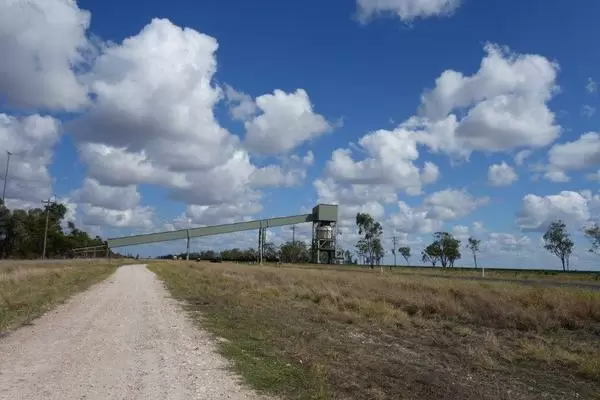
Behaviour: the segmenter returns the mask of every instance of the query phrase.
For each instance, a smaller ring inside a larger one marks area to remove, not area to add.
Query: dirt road
[[[185,316],[176,302],[170,298],[159,280],[142,265],[120,267],[108,280],[77,296],[55,310],[34,321],[33,326],[25,326],[0,341],[0,399],[14,400],[29,399],[93,400],[122,399],[166,400],[171,399],[256,399],[261,398],[240,385],[235,377],[224,370],[227,364],[216,352],[206,333],[199,332]]]

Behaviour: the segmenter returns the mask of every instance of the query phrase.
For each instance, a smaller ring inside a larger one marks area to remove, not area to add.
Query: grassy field
[[[574,271],[564,272],[560,270],[507,269],[492,268],[486,268],[485,273],[485,278],[491,279],[508,280],[533,280],[572,283],[570,282],[580,282],[588,284],[600,286],[600,271]],[[408,266],[399,265],[392,268],[392,272],[396,274],[428,276],[471,278],[480,278],[482,275],[481,268],[448,268],[444,269],[439,267],[435,268],[420,266]],[[288,264],[296,268],[339,270],[341,271],[346,270],[370,271],[369,267],[357,265],[327,265],[305,264]],[[390,266],[386,266],[381,267],[387,272],[390,272]],[[380,266],[374,268],[380,271]]]
[[[600,285],[600,271],[596,272],[570,272],[541,270],[539,271],[534,270],[494,269],[486,269],[484,277],[488,278],[514,280],[546,280],[560,282],[574,282],[578,281],[593,284]],[[440,274],[449,276],[466,277],[482,277],[481,269],[469,268],[449,268],[445,269],[439,268],[430,268],[400,267],[394,269],[395,273],[423,275],[436,275]]]
[[[223,354],[233,360],[234,367],[253,387],[291,399],[537,399],[600,398],[600,293],[574,289],[543,288],[504,283],[453,280],[366,270],[337,270],[181,262],[167,262],[150,265],[176,297],[183,300],[192,315],[218,338]]]
[[[14,328],[28,323],[56,305],[64,301],[76,292],[82,291],[112,274],[123,261],[110,261],[105,260],[91,261],[86,260],[78,261],[63,262],[38,263],[13,261],[0,263],[0,335]]]

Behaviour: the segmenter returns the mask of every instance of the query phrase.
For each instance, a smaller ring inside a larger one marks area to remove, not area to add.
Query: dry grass
[[[565,272],[558,270],[541,270],[521,269],[517,270],[511,269],[485,269],[485,279],[489,280],[530,281],[565,283],[575,283],[580,282],[589,285],[593,285],[600,286],[600,271],[595,272],[591,271],[581,272]],[[439,267],[435,268],[419,266],[420,267],[408,267],[400,265],[392,268],[392,273],[397,274],[416,276],[425,276],[429,277],[434,276],[451,278],[455,277],[460,278],[473,278],[480,279],[482,275],[481,268],[449,268],[443,269]],[[340,270],[345,271],[350,270],[367,272],[371,271],[368,267],[356,265],[323,265],[319,266],[314,264],[289,264],[288,267],[313,269]],[[383,266],[384,271],[389,272],[390,266]]]
[[[86,260],[64,262],[50,262],[42,263],[13,261],[0,263],[0,334],[6,333],[10,330],[22,325],[27,324],[57,304],[61,303],[75,293],[81,291],[102,280],[114,272],[117,266],[124,262],[100,260],[92,261]]]
[[[198,263],[163,263],[150,266],[163,278],[174,295],[186,301],[207,328],[227,341],[222,342],[223,352],[234,360],[236,369],[256,388],[297,399],[403,399],[422,398],[479,399],[600,398],[600,293],[573,289],[541,288],[503,283],[475,282],[410,276],[394,273],[263,267],[241,265]]]

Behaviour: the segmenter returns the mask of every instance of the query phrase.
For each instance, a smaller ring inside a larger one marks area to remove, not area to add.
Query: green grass
[[[0,333],[6,332],[32,322],[36,318],[66,300],[75,293],[85,290],[94,284],[101,281],[113,273],[122,262],[92,261],[71,262],[65,263],[55,262],[57,263],[24,264],[14,262],[0,266]]]
[[[183,263],[154,264],[149,267],[162,278],[175,297],[182,300],[201,326],[220,338],[221,352],[232,360],[234,368],[252,387],[290,399],[374,399],[433,398],[464,399],[529,398],[533,392],[537,397],[566,398],[577,391],[583,398],[600,398],[600,348],[597,343],[600,332],[600,293],[571,289],[529,287],[507,283],[461,281],[366,270],[261,267],[237,264]]]

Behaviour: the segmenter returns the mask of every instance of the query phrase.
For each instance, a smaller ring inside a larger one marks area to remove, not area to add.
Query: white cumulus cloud
[[[270,154],[285,153],[295,148],[301,144],[331,131],[334,127],[321,115],[315,113],[307,92],[301,88],[292,93],[287,93],[281,90],[276,90],[271,94],[265,94],[255,99],[256,107],[261,113],[245,121],[246,135],[246,144],[251,151],[258,153]],[[241,114],[239,107],[243,106],[243,102],[233,109],[237,114]]]
[[[508,186],[515,182],[519,178],[514,170],[514,169],[505,162],[500,163],[502,164],[494,164],[489,167],[488,172],[488,181],[491,185],[496,186]]]
[[[0,101],[5,100],[10,104],[17,107],[63,111],[76,111],[87,103],[87,90],[75,73],[74,68],[86,62],[93,49],[86,36],[91,17],[89,12],[79,9],[75,1],[71,0],[6,0],[0,2],[0,79]]]
[[[53,150],[60,138],[62,131],[62,127],[58,120],[48,116],[35,115],[19,118],[0,113],[0,148],[12,153],[8,167],[8,175],[6,187],[6,198],[23,202],[31,202],[37,204],[43,199],[49,198],[52,194],[52,178],[48,169],[53,159]],[[0,157],[2,175],[4,174],[8,155],[4,152]]]
[[[461,4],[461,0],[357,0],[359,19],[364,22],[374,16],[388,14],[393,15],[405,22],[410,22],[419,18],[423,19],[433,17],[450,16]]]
[[[575,192],[573,191],[563,191],[554,195],[540,196],[533,194],[528,194],[523,197],[523,203],[516,220],[517,226],[524,230],[542,231],[546,229],[553,220],[561,219],[572,227],[579,229],[585,224],[589,222],[591,217],[600,210],[600,195],[595,195],[588,191]]]
[[[435,151],[441,151],[461,156],[467,156],[474,150],[495,152],[523,148],[534,148],[546,146],[554,141],[560,135],[560,128],[555,122],[555,114],[548,108],[547,103],[558,90],[556,80],[558,65],[539,55],[531,54],[517,54],[504,47],[488,43],[485,47],[486,54],[477,72],[469,77],[457,71],[447,70],[437,79],[435,87],[423,94],[418,117],[414,117],[405,122],[403,126],[416,132],[417,141],[425,144]]]

